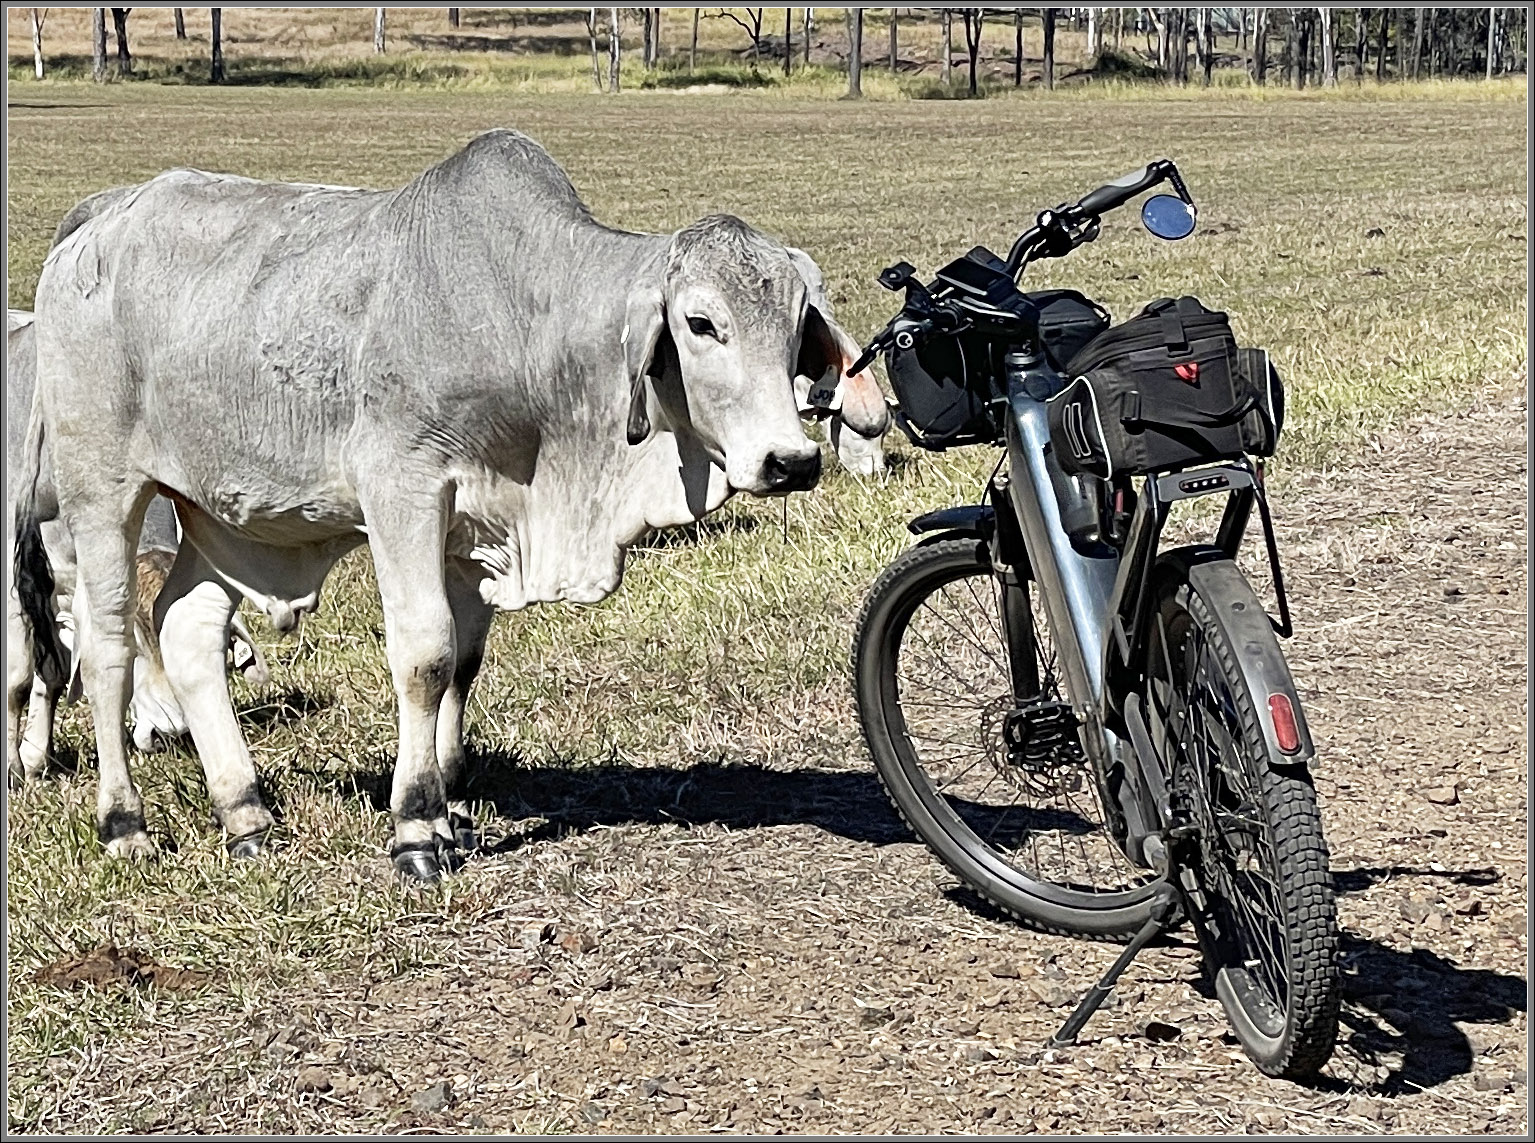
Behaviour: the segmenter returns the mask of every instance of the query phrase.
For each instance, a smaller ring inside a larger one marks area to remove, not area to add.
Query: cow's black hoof
[[[428,885],[438,883],[444,874],[450,874],[462,867],[463,859],[461,854],[438,839],[426,842],[406,845],[396,844],[391,850],[392,859],[398,874],[406,880]]]
[[[229,857],[240,860],[251,860],[259,857],[267,849],[268,831],[263,830],[256,833],[237,838],[233,838],[226,841],[226,847]]]

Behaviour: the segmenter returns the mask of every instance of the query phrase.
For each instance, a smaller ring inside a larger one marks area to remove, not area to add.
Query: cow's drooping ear
[[[630,402],[627,425],[628,444],[637,445],[649,436],[651,428],[647,399],[648,378],[659,375],[664,363],[665,341],[669,340],[663,296],[658,285],[637,287],[629,296],[622,338],[630,387]]]
[[[888,431],[891,422],[887,403],[870,368],[850,378],[844,374],[860,354],[860,347],[835,321],[819,267],[802,249],[787,247],[787,252],[805,284],[808,304],[797,370],[812,381],[812,393],[825,387],[820,384],[828,370],[835,365],[837,372],[832,382],[838,387],[827,408],[837,413],[845,423],[863,437],[876,438]]]

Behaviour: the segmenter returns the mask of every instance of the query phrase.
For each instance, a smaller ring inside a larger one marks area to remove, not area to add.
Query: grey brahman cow
[[[184,716],[163,670],[160,645],[151,619],[153,604],[167,577],[179,545],[173,505],[157,496],[147,508],[137,547],[134,631],[137,649],[133,665],[134,684],[131,705],[134,743],[146,752],[187,733]],[[55,710],[69,680],[54,671],[37,671],[15,590],[7,598],[7,774],[12,783],[38,778],[52,754]],[[27,417],[35,388],[35,343],[32,312],[8,310],[6,366],[6,405],[11,412],[6,428],[7,519],[14,510],[15,490],[21,469]],[[73,638],[69,614],[74,578],[74,543],[67,527],[55,518],[39,524],[56,584],[55,602],[61,621],[60,637],[67,647]],[[241,621],[236,616],[231,644],[236,665],[254,685],[264,684],[268,677],[265,659]],[[45,515],[52,515],[51,467],[45,454],[40,468],[38,498]],[[27,711],[23,730],[22,709]]]
[[[29,466],[49,447],[59,508],[76,535],[78,651],[101,763],[96,824],[111,855],[152,854],[121,728],[131,686],[132,551],[145,509],[158,491],[176,502],[184,542],[154,612],[162,640],[179,649],[164,665],[202,758],[216,815],[232,845],[261,838],[271,825],[220,667],[230,619],[243,596],[286,631],[315,607],[324,578],[339,556],[366,541],[376,570],[398,712],[398,747],[391,795],[396,869],[427,882],[456,866],[473,833],[464,787],[463,712],[493,611],[555,600],[595,603],[619,587],[626,550],[654,529],[697,521],[737,491],[776,496],[814,486],[822,455],[801,429],[794,382],[846,367],[857,347],[813,301],[813,261],[730,216],[709,216],[668,235],[625,232],[596,222],[559,166],[529,137],[494,129],[397,190],[271,183],[181,169],[86,201],[62,227],[37,286],[38,397],[27,432]],[[49,569],[38,531],[36,492],[23,483],[17,518],[16,585],[36,641],[48,638]],[[841,416],[887,414],[871,375],[848,378]],[[871,439],[879,425],[853,425]]]

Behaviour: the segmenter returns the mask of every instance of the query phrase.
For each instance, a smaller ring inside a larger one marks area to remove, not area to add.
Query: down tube
[[[1009,491],[1022,530],[1034,576],[1040,586],[1070,704],[1083,725],[1101,727],[1099,709],[1103,686],[1104,638],[1119,559],[1086,557],[1075,550],[1063,528],[1048,466],[1053,463],[1044,450],[1050,438],[1046,406],[1015,384],[1009,388],[1010,415],[1007,434],[1011,475]]]

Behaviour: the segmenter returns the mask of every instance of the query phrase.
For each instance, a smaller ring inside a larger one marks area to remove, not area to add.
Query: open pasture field
[[[1158,244],[1125,211],[1105,221],[1103,238],[1035,279],[1086,290],[1123,318],[1145,299],[1190,292],[1232,313],[1239,337],[1271,348],[1290,389],[1290,421],[1272,482],[1299,635],[1287,646],[1319,746],[1315,766],[1339,889],[1348,1002],[1339,1052],[1314,1088],[1268,1082],[1240,1056],[1184,933],[1141,957],[1075,1049],[1042,1053],[1041,1044],[1112,956],[1105,947],[1029,933],[974,903],[908,835],[882,798],[854,722],[845,658],[862,592],[907,541],[910,515],[974,498],[997,457],[984,448],[933,457],[892,440],[893,471],[874,482],[831,470],[819,489],[783,503],[736,501],[694,530],[660,537],[633,555],[622,591],[597,608],[549,607],[497,619],[469,716],[486,853],[432,894],[396,886],[385,850],[394,722],[378,607],[365,555],[338,567],[319,612],[286,642],[259,628],[274,682],[235,695],[282,830],[276,850],[254,864],[225,858],[194,757],[185,750],[136,762],[160,862],[135,868],[105,861],[94,838],[92,753],[79,707],[63,721],[64,764],[8,801],[8,1118],[11,1131],[801,1131],[1524,1132],[1526,949],[1525,98],[1514,85],[1356,101],[1339,97],[1039,99],[853,105],[750,95],[535,96],[471,91],[229,90],[12,83],[9,110],[9,304],[28,307],[54,223],[84,194],[182,164],[299,181],[397,185],[492,125],[521,127],[550,148],[603,221],[661,231],[727,209],[816,256],[843,324],[863,338],[892,308],[873,275],[901,256],[925,269],[979,241],[1001,250],[1033,214],[1160,154],[1176,158],[1201,206],[1201,230],[1184,244]],[[178,974],[78,958],[110,941]]]

